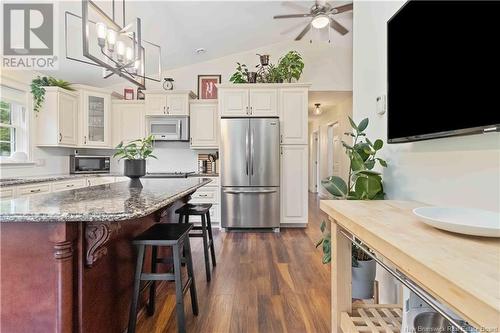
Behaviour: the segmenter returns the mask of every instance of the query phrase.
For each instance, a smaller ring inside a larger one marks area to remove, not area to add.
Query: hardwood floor
[[[320,236],[319,224],[327,216],[319,210],[319,201],[315,195],[309,194],[309,226],[305,229],[282,229],[280,233],[249,233],[237,232],[221,233],[214,230],[215,244],[217,255],[217,266],[214,270],[211,283],[206,283],[201,239],[197,238],[191,240],[200,312],[196,318],[192,314],[189,294],[185,296],[185,311],[188,332],[218,333],[229,332],[331,332],[330,289],[330,265],[323,265],[321,261],[321,251],[313,246]],[[177,332],[175,313],[175,292],[171,283],[166,286],[168,295],[157,301],[156,313],[150,317],[145,316],[139,319],[137,331],[141,333]]]

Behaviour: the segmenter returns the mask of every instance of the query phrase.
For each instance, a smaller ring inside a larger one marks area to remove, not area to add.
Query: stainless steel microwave
[[[153,135],[155,141],[189,141],[189,116],[148,116],[147,119],[147,126],[148,134]]]
[[[99,173],[110,173],[110,156],[99,156],[77,155],[70,155],[70,173],[73,174]]]

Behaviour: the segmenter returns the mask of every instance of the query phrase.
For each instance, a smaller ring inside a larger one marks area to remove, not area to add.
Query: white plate
[[[446,230],[452,232],[469,235],[491,237],[500,237],[500,213],[484,210],[454,207],[420,207],[414,209],[413,213],[421,219],[421,221],[436,228]]]

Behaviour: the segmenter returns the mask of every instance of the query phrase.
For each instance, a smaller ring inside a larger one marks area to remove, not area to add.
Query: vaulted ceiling
[[[308,12],[313,1],[298,1],[290,4],[279,1],[130,1],[126,0],[126,14],[127,22],[140,16],[143,26],[143,38],[162,46],[162,69],[169,69],[204,61],[270,44],[294,39],[310,19],[292,19],[274,20],[272,15]],[[103,86],[113,84],[122,79],[100,80],[102,73],[99,68],[64,59],[65,42],[64,37],[64,19],[66,10],[81,15],[81,1],[59,1],[59,27],[61,58],[59,70],[50,74],[75,82],[85,83]],[[71,19],[69,37],[71,44],[69,52],[75,55],[81,54],[81,23]],[[332,30],[331,35],[334,46],[352,47],[352,30],[345,37]],[[350,30],[352,29],[352,12],[337,14],[336,19]],[[109,1],[95,1],[109,13],[111,6]],[[200,55],[194,51],[198,48],[205,48],[206,52]],[[121,1],[116,0],[117,12],[121,12]],[[333,5],[340,5],[347,2],[334,2]],[[310,34],[303,38],[307,40],[311,38]]]

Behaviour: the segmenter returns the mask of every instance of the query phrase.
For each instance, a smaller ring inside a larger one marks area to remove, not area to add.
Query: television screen
[[[500,126],[500,1],[409,1],[388,21],[388,142],[414,141],[438,137],[479,133],[486,131],[494,131],[496,126]]]

